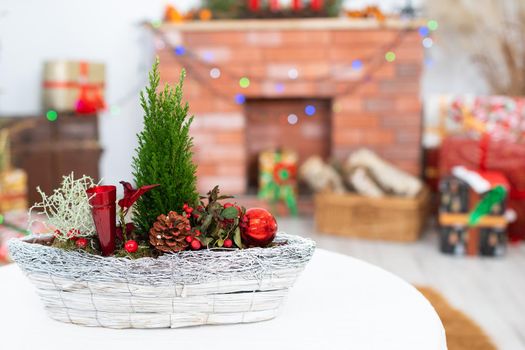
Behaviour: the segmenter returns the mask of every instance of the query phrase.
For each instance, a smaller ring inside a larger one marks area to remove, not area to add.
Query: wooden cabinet
[[[31,118],[13,118],[9,124],[11,140],[11,146],[14,166],[24,169],[28,175],[28,195],[30,204],[41,199],[36,190],[37,185],[46,193],[51,193],[53,189],[59,186],[63,175],[73,172],[78,176],[85,174],[97,179],[99,178],[99,162],[102,150],[98,141],[98,127],[97,116],[84,116],[62,115],[52,123],[42,116]]]

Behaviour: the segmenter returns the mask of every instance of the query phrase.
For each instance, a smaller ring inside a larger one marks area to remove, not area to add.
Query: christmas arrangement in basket
[[[246,209],[236,204],[230,196],[221,195],[217,185],[204,196],[199,196],[196,189],[196,166],[192,161],[192,141],[189,130],[193,117],[188,116],[188,104],[182,102],[183,71],[179,84],[174,88],[167,85],[159,91],[158,60],[149,76],[150,84],[141,95],[141,104],[144,110],[144,127],[138,136],[138,145],[133,161],[133,175],[137,188],[122,180],[124,197],[117,202],[116,186],[102,185],[89,177],[64,176],[62,186],[49,195],[39,190],[43,200],[30,209],[31,215],[45,224],[51,234],[12,240],[8,244],[11,256],[35,285],[49,315],[54,319],[81,325],[117,328],[153,328],[252,322],[271,319],[276,316],[288,291],[313,254],[316,244],[308,239],[277,232],[277,223],[272,214],[261,208]]]

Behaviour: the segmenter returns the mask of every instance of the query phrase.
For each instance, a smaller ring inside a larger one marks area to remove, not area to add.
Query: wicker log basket
[[[88,326],[115,328],[172,328],[210,324],[246,323],[267,320],[276,316],[288,291],[312,256],[316,245],[312,240],[280,233],[276,237],[274,246],[267,248],[231,249],[189,251],[163,255],[157,259],[147,258],[133,260],[124,258],[103,257],[77,251],[68,251],[23,240],[10,240],[9,247],[11,256],[35,285],[50,317],[59,321]]]

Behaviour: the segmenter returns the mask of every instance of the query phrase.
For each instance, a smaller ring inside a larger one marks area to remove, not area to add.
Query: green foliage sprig
[[[232,198],[231,196],[220,195],[218,185],[214,189],[208,192],[207,196],[201,196],[200,206],[192,210],[192,225],[196,231],[201,234],[198,238],[206,248],[217,248],[224,247],[229,248],[234,245],[239,248],[243,248],[241,237],[240,225],[243,217],[246,212],[245,208],[230,202],[223,204],[219,201]]]
[[[157,59],[149,76],[149,86],[140,94],[141,104],[144,111],[143,129],[138,135],[138,145],[133,162],[133,174],[137,187],[152,184],[160,184],[159,190],[146,193],[135,203],[133,220],[138,230],[145,238],[149,229],[155,221],[158,215],[172,211],[180,212],[184,203],[197,204],[199,197],[196,188],[196,166],[192,160],[192,138],[189,134],[189,128],[194,116],[188,116],[188,104],[182,102],[183,86],[185,71],[182,70],[178,84],[174,88],[166,84],[162,91],[157,91],[160,79],[159,72],[159,60]]]

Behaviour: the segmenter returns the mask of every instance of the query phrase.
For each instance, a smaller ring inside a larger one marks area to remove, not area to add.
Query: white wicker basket
[[[315,243],[308,239],[279,233],[275,241],[278,245],[268,248],[186,251],[180,253],[163,255],[157,259],[147,258],[132,260],[124,258],[102,257],[75,251],[67,251],[22,240],[10,240],[9,245],[10,254],[34,284],[51,318],[60,321],[89,326],[116,328],[170,328],[210,324],[247,323],[275,318],[288,291],[311,257],[315,248]]]

